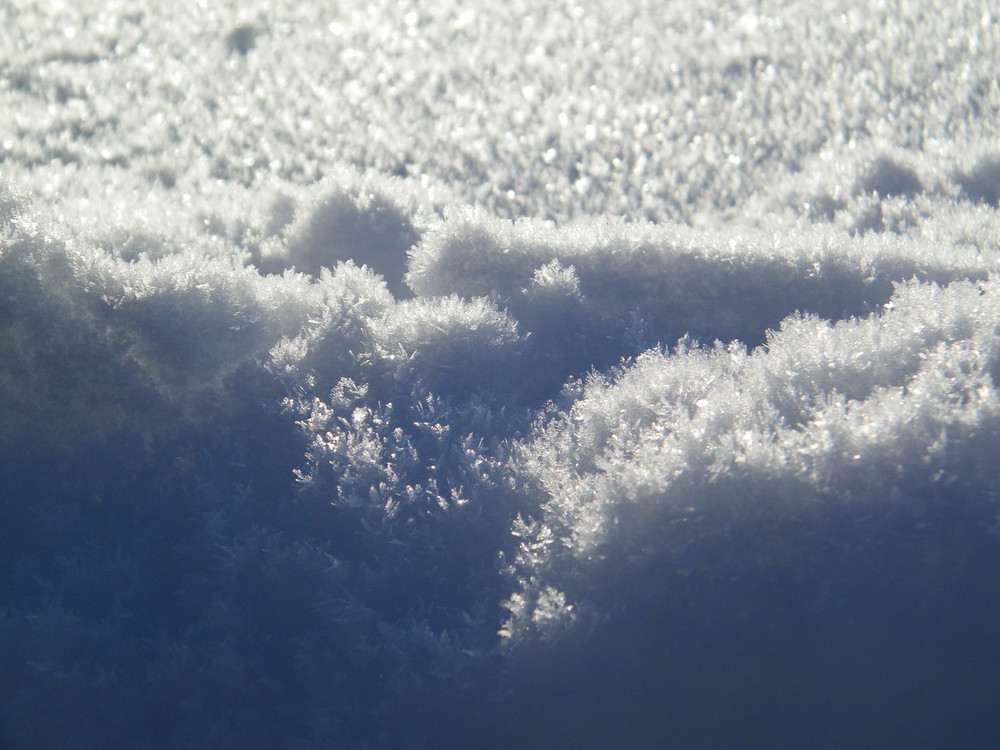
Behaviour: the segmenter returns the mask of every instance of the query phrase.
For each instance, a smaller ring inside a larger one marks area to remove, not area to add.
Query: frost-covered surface
[[[1000,15],[987,2],[514,2],[474,5],[451,2],[13,2],[0,7],[0,747],[101,748],[984,748],[1000,746]]]

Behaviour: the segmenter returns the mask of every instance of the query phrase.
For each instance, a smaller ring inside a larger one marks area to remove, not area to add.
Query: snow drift
[[[1000,391],[1000,144],[998,140],[1000,25],[985,4],[849,7],[635,3],[514,3],[490,8],[372,3],[185,4],[178,12],[95,3],[51,6],[19,0],[0,10],[0,745],[24,748],[818,747],[994,748],[1000,736]]]

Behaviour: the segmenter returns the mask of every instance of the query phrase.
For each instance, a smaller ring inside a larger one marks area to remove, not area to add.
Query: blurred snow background
[[[10,1],[0,8],[0,747],[136,748],[995,748],[1000,740],[1000,93],[1000,18],[989,2],[504,2],[173,3]]]

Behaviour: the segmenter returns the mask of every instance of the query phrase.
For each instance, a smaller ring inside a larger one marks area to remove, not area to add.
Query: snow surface
[[[1000,18],[990,2],[569,1],[176,2],[9,0],[0,11],[0,747],[71,748],[937,748],[1000,747]]]

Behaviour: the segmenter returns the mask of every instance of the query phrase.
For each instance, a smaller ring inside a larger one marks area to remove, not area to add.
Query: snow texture
[[[1000,19],[989,2],[843,2],[450,2],[58,2],[0,3],[0,747],[105,749],[556,748],[993,748],[1000,746]]]

